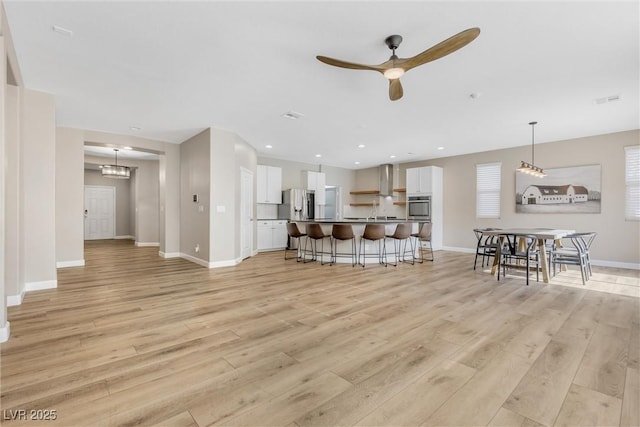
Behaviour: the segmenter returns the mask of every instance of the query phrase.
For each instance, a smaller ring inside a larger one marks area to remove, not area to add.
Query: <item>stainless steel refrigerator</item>
[[[289,189],[283,191],[283,203],[278,206],[278,219],[297,220],[313,220],[315,211],[314,192],[309,190],[299,189]]]

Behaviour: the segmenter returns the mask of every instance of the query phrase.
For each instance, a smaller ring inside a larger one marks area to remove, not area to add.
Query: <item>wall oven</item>
[[[430,221],[431,219],[431,196],[409,196],[407,202],[407,215],[409,219],[417,219],[421,220]]]

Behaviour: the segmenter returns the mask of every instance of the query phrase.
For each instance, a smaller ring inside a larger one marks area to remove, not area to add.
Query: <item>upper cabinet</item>
[[[303,171],[303,185],[306,185],[305,189],[314,191],[315,195],[315,205],[326,205],[326,195],[325,191],[326,181],[326,177],[325,173],[321,172],[309,171]]]
[[[425,195],[433,193],[433,176],[436,167],[428,166],[429,167],[410,168],[406,170],[406,195]]]
[[[282,204],[282,168],[263,165],[257,165],[257,203],[274,204]]]

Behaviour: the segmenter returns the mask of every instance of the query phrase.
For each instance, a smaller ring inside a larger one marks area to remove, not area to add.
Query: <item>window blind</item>
[[[640,146],[631,146],[629,147],[625,147],[625,182],[626,186],[625,195],[625,218],[628,220],[640,220]]]
[[[488,164],[480,164],[476,165],[476,218],[500,218],[501,167],[501,163],[492,163]]]

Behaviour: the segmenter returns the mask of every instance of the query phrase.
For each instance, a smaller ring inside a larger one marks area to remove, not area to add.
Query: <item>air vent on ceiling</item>
[[[593,102],[597,105],[607,104],[605,103],[614,102],[620,100],[620,96],[618,93],[617,95],[613,95],[596,99]]]
[[[288,111],[281,116],[288,119],[294,120],[298,119],[304,116],[303,114],[298,112],[292,111]]]
[[[70,37],[73,35],[73,31],[66,28],[62,27],[58,25],[53,25],[52,28],[53,31],[64,36]]]

